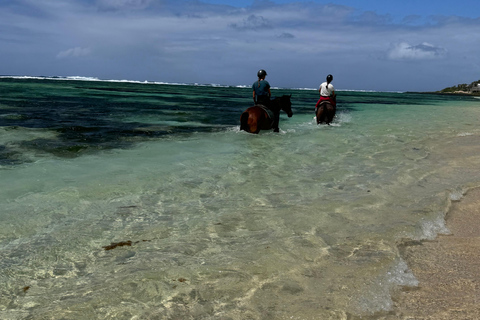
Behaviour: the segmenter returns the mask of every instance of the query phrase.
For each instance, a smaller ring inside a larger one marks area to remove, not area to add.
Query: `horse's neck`
[[[270,109],[274,112],[275,112],[279,113],[281,109],[280,100],[277,98],[272,101],[271,100]]]

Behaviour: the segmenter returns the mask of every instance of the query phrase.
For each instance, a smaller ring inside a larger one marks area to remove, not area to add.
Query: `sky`
[[[340,0],[336,1],[264,0],[241,1],[225,0],[0,0],[0,75],[33,76],[80,76],[104,79],[232,85],[250,85],[255,81],[258,69],[267,69],[267,79],[273,87],[292,88],[317,88],[329,73],[334,76],[333,84],[337,90],[413,91],[433,91],[463,83],[470,83],[480,79],[480,5],[478,0],[402,0]]]

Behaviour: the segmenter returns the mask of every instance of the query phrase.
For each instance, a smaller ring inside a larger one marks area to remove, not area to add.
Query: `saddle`
[[[335,111],[336,109],[336,105],[331,102],[332,101],[325,100],[323,101],[321,101],[318,105],[316,109],[318,109],[322,107],[323,105],[330,104],[334,109]]]
[[[259,107],[264,110],[267,114],[268,118],[270,119],[272,123],[271,125],[273,125],[274,121],[274,115],[273,111],[268,108],[264,105],[260,104],[257,104],[254,106]]]

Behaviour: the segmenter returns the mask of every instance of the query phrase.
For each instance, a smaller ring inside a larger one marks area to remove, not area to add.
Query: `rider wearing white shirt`
[[[322,83],[319,88],[320,98],[317,103],[315,108],[317,109],[320,103],[324,101],[329,101],[335,109],[336,107],[336,99],[334,87],[331,83],[333,81],[333,77],[330,73],[326,78],[326,82]]]

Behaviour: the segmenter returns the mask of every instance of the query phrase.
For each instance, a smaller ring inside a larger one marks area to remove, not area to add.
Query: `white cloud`
[[[405,42],[401,42],[403,43],[396,44],[393,49],[392,48],[388,54],[388,57],[393,60],[415,60],[436,59],[444,57],[446,54],[446,49],[439,47],[433,45],[425,42],[421,44],[413,46]]]
[[[86,56],[90,54],[91,53],[91,49],[87,48],[76,47],[61,52],[57,54],[57,58],[60,58],[76,57]]]

